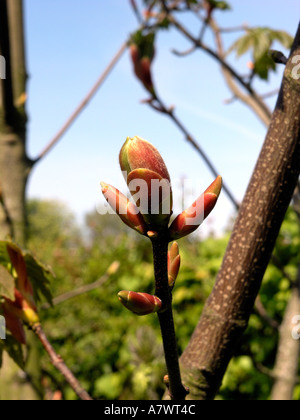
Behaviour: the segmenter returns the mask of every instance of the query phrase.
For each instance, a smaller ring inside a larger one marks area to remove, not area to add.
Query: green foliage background
[[[163,377],[165,373],[164,361],[158,321],[155,314],[142,317],[137,317],[120,305],[117,298],[118,291],[123,289],[153,293],[154,286],[151,247],[150,241],[122,225],[117,216],[92,213],[87,215],[84,228],[78,226],[73,215],[58,202],[30,201],[29,206],[29,248],[35,251],[37,257],[51,266],[56,275],[52,285],[53,297],[86,284],[94,282],[104,274],[113,261],[120,262],[120,268],[100,288],[67,301],[49,309],[41,309],[42,322],[55,348],[63,357],[74,373],[95,399],[160,399],[164,392]],[[211,291],[227,245],[229,234],[217,239],[212,235],[204,240],[194,235],[191,240],[186,239],[179,242],[182,259],[182,267],[173,292],[174,314],[180,354],[184,350],[198,321],[206,299]],[[268,400],[273,380],[268,373],[274,366],[278,336],[278,331],[264,320],[254,311],[247,330],[226,374],[217,398],[228,400]],[[260,298],[269,316],[280,325],[290,293],[290,283],[275,266],[269,265],[260,294]],[[283,225],[276,247],[276,254],[291,277],[296,277],[300,247],[299,230],[296,214],[290,209]],[[66,398],[76,398],[73,393],[50,364],[48,358],[41,349],[41,357],[46,387],[53,390],[60,389]],[[295,399],[300,399],[300,384],[295,388]]]

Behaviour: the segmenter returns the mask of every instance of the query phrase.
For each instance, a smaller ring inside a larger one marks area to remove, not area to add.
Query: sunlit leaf
[[[254,71],[261,79],[267,79],[270,70],[275,70],[275,63],[269,55],[269,52],[274,42],[278,42],[285,48],[290,48],[292,43],[293,39],[287,32],[283,31],[272,30],[271,28],[263,27],[248,28],[246,33],[233,44],[228,51],[228,54],[235,50],[238,57],[251,52],[254,63]]]

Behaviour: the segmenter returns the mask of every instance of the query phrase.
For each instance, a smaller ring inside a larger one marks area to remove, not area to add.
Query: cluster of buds
[[[132,37],[130,45],[130,50],[131,58],[133,63],[134,71],[137,77],[142,83],[147,90],[153,95],[154,93],[154,87],[152,79],[151,70],[151,65],[155,54],[154,43],[154,38],[155,36],[153,32],[148,33],[147,35],[143,35],[141,31],[137,31]]]
[[[9,256],[17,278],[14,294],[14,300],[11,300],[5,297],[2,306],[3,314],[6,321],[6,326],[16,340],[22,344],[26,344],[26,339],[23,324],[31,326],[39,322],[39,318],[37,314],[37,310],[33,295],[33,289],[29,279],[28,280],[26,265],[23,255],[12,244],[7,246],[7,251]]]
[[[119,159],[121,169],[123,173],[133,200],[132,201],[114,187],[105,183],[101,183],[103,195],[111,207],[119,216],[124,223],[141,234],[146,236],[152,240],[162,239],[166,242],[171,242],[188,235],[195,231],[214,208],[222,188],[222,179],[220,175],[191,206],[180,214],[170,223],[173,205],[173,200],[170,176],[162,157],[153,145],[139,137],[133,137],[126,140],[120,152]],[[146,294],[127,291],[122,291],[119,295],[120,302],[133,312],[142,315],[154,312],[158,312],[161,308],[161,303],[157,297]],[[173,288],[179,271],[180,259],[178,244],[174,242],[171,247],[168,256],[168,280],[170,289]]]

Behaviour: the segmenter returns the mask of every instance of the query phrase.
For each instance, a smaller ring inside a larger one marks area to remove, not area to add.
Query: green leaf
[[[5,340],[0,340],[0,366],[1,368],[2,358],[2,352],[5,350],[8,354],[21,369],[24,370],[25,366],[25,359],[23,350],[22,345],[9,334],[7,334]]]
[[[7,266],[11,264],[9,256],[7,250],[6,246],[8,245],[6,244],[10,242],[8,241],[0,241],[0,265]]]
[[[290,49],[292,45],[293,41],[293,37],[288,33],[285,31],[272,31],[272,34],[273,40],[276,40],[282,44],[286,49]]]
[[[14,299],[15,279],[14,278],[8,271],[4,266],[0,265],[0,296],[3,296],[11,300],[15,300]]]
[[[259,58],[255,63],[255,73],[262,79],[266,80],[268,79],[269,71],[271,70],[275,70],[276,66],[276,65],[272,58],[266,52],[266,54]]]
[[[274,62],[268,54],[274,42],[277,41],[282,44],[286,48],[290,48],[292,44],[293,39],[286,31],[277,31],[267,27],[248,28],[246,34],[240,38],[229,48],[228,53],[236,51],[238,58],[248,52],[252,53],[253,60],[255,65],[255,72],[261,79],[267,79],[270,70],[275,70],[276,67]]]
[[[221,10],[231,10],[231,6],[227,2],[223,1],[209,0],[207,0],[210,5],[215,8]]]
[[[138,48],[140,58],[147,57],[151,60],[153,59],[155,51],[154,47],[155,37],[155,33],[153,32],[149,32],[145,34],[144,34],[142,30],[137,30],[131,37],[131,43],[136,44]]]
[[[54,273],[51,271],[50,267],[46,266],[40,262],[29,252],[25,251],[24,256],[25,261],[27,269],[27,273],[33,287],[35,297],[36,301],[40,301],[42,296],[46,299],[49,304],[52,305],[52,295],[50,289],[50,280],[48,279],[55,277]]]
[[[237,40],[229,49],[227,53],[228,54],[235,50],[238,57],[242,56],[243,55],[249,50],[254,47],[254,41],[253,37],[252,32],[249,31],[248,33]]]

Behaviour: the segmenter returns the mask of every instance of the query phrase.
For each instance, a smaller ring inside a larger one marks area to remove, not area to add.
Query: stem
[[[45,349],[49,355],[52,363],[55,368],[59,370],[74,391],[81,400],[90,401],[93,399],[89,395],[81,386],[78,381],[73,374],[65,364],[62,358],[57,354],[48,340],[40,324],[39,323],[32,326],[33,331],[39,339]]]
[[[152,239],[155,279],[155,294],[162,300],[163,306],[162,311],[158,313],[162,337],[169,382],[168,386],[171,399],[184,400],[188,392],[182,384],[179,364],[176,339],[172,308],[172,295],[168,283],[168,270],[167,266],[168,242],[160,238]]]

